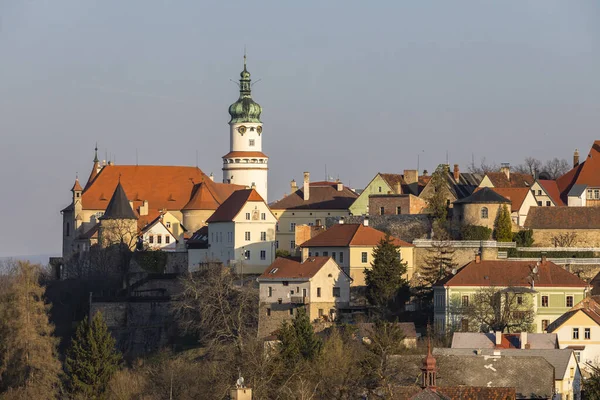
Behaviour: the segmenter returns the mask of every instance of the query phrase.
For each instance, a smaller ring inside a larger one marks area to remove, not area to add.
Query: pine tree
[[[506,204],[501,207],[501,208],[496,219],[495,224],[495,229],[494,234],[497,241],[502,242],[508,242],[512,241],[512,223],[510,213]]]
[[[49,306],[44,303],[45,290],[40,284],[41,266],[18,260],[9,276],[3,276],[3,285],[0,296],[0,390],[8,390],[7,394],[8,398],[42,398],[51,399],[56,398],[59,388],[59,376],[61,368],[57,353],[58,339],[53,336],[54,328],[48,319]]]
[[[115,348],[115,341],[108,330],[101,313],[97,312],[89,324],[87,317],[78,325],[75,336],[68,351],[65,363],[72,391],[83,395],[89,398],[97,399],[101,398],[111,377],[118,369],[122,358],[120,353]]]
[[[433,194],[427,201],[427,207],[433,219],[435,224],[441,228],[445,228],[447,223],[447,214],[448,210],[447,199],[447,167],[441,164],[432,175],[431,179],[431,183],[433,190]]]
[[[432,245],[430,249],[428,249],[428,254],[425,258],[425,264],[421,266],[419,273],[425,283],[431,285],[450,274],[457,266],[454,260],[455,249],[450,244],[447,237],[443,236],[437,240],[432,241]]]
[[[407,270],[407,264],[402,262],[399,251],[399,247],[394,243],[394,239],[388,234],[384,239],[383,237],[373,252],[373,260],[371,264],[372,269],[365,269],[366,292],[366,296],[370,304],[376,307],[383,315],[390,310],[399,299],[408,292],[408,284],[404,276]]]
[[[304,308],[298,308],[295,316],[290,324],[284,321],[277,337],[281,342],[280,351],[283,358],[292,361],[296,361],[300,359],[312,360],[319,355],[321,351],[322,343],[315,334],[309,318]]]

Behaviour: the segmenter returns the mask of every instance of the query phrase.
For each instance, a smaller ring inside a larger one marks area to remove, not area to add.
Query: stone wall
[[[369,210],[370,214],[381,215],[381,209],[383,206],[384,215],[413,214],[421,214],[427,206],[427,202],[421,198],[408,194],[387,194],[385,195],[373,195],[369,196]],[[398,207],[400,207],[400,213],[398,213]]]
[[[600,247],[600,229],[533,229],[534,247],[555,247],[554,237],[562,235],[575,233],[576,236],[572,247]]]
[[[415,239],[422,238],[428,238],[431,231],[431,221],[428,215],[421,214],[419,215],[369,215],[369,226],[388,233],[410,243]],[[349,216],[344,218],[346,223],[363,223],[364,216]],[[339,222],[339,218],[329,216],[326,220],[326,225],[328,228]]]

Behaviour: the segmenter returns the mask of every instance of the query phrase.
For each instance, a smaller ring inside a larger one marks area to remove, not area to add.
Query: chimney
[[[526,349],[528,340],[527,332],[521,332],[520,335],[520,349]]]
[[[502,343],[502,332],[500,331],[496,331],[495,334],[495,344],[497,347],[501,345]]]
[[[396,194],[402,194],[401,183],[402,182],[397,182],[395,186],[396,186],[395,189]]]
[[[418,171],[416,170],[404,170],[404,180],[406,183],[407,184],[417,183],[418,181]]]
[[[336,183],[337,187],[337,191],[342,191],[343,189],[343,183],[338,180],[337,181]]]
[[[296,181],[293,179],[290,183],[291,193],[295,193],[298,189],[298,187]]]
[[[576,149],[573,156],[573,167],[577,167],[579,164],[579,154],[578,149]]]
[[[344,217],[341,217],[339,221],[338,220],[338,224],[343,225],[345,221],[344,222]]]
[[[428,176],[428,170],[425,169],[423,172],[423,176]]]
[[[214,181],[214,175],[211,171],[211,173],[209,177],[211,181]]]
[[[370,226],[369,225],[369,217],[367,216],[366,215],[363,221],[363,225],[366,227]]]
[[[114,165],[113,161],[109,161],[108,164],[109,166],[113,166]]]
[[[310,194],[309,190],[310,180],[310,173],[308,172],[304,172],[303,192],[304,197],[304,201],[308,201],[309,199]]]
[[[506,176],[509,181],[510,181],[510,164],[508,163],[502,163],[501,165],[500,172],[503,172]]]
[[[541,263],[546,263],[547,259],[547,257],[546,252],[542,252],[541,255]]]
[[[480,262],[481,264],[481,254],[479,253],[478,252],[475,256],[475,263],[479,264]]]
[[[459,166],[458,164],[454,164],[454,168],[453,172],[454,180],[457,182],[459,182],[460,176]]]

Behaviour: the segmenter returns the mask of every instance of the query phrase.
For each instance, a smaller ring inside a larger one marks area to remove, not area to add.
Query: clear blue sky
[[[95,141],[120,164],[134,164],[137,148],[140,164],[195,165],[197,150],[201,169],[221,177],[221,155],[228,152],[228,106],[237,99],[237,87],[228,79],[239,79],[244,45],[248,48],[249,69],[254,79],[263,78],[253,89],[254,98],[263,106],[265,152],[270,156],[270,201],[289,191],[289,181],[308,169],[316,180],[324,178],[324,170],[354,187],[363,187],[378,172],[397,172],[416,167],[417,154],[421,152],[421,169],[430,169],[446,159],[465,167],[472,157],[518,164],[525,156],[570,158],[576,146],[585,154],[594,139],[600,139],[600,2],[551,0],[526,1],[268,1],[126,1],[0,0],[0,173],[3,232],[0,242],[0,256],[61,252],[60,209],[67,205],[76,171],[85,179],[89,174]]]

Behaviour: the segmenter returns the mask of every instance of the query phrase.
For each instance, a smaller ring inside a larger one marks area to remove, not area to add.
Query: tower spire
[[[98,163],[99,162],[98,157],[97,151],[98,151],[97,143],[96,141],[95,150],[95,154],[93,162],[96,163]]]

